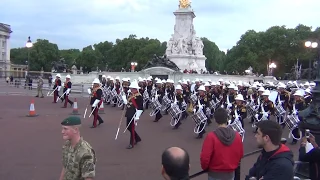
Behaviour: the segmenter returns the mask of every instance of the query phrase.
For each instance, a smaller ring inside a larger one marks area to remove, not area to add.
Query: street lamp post
[[[28,49],[28,53],[27,68],[27,74],[26,75],[30,74],[29,73],[30,58],[30,48],[33,47],[32,41],[31,40],[29,35],[26,45],[26,46]]]
[[[306,42],[306,48],[308,44],[308,46],[313,48],[313,49],[317,48],[317,56],[318,54],[317,61],[317,65],[316,72],[317,70],[316,80],[314,81],[316,84],[315,88],[312,91],[313,96],[312,99],[312,103],[304,110],[299,112],[299,116],[303,118],[303,119],[304,120],[299,123],[299,127],[302,131],[304,135],[305,129],[309,129],[312,135],[313,134],[314,135],[316,140],[319,145],[320,143],[320,49],[317,42]]]
[[[138,63],[136,62],[131,62],[131,72],[134,72],[135,71],[135,67],[136,67]]]
[[[318,43],[316,42],[306,41],[305,43],[305,47],[314,49],[318,47]],[[308,77],[308,81],[312,80],[311,79],[311,59],[309,59],[309,68]]]
[[[275,63],[273,61],[270,65],[269,63],[269,73],[268,73],[271,77],[273,73],[273,69],[275,69],[277,67]]]

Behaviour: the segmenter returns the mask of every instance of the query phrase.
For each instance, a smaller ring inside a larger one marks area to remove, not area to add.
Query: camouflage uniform
[[[65,171],[63,180],[83,180],[86,178],[94,178],[95,176],[95,167],[96,159],[95,152],[88,142],[87,142],[81,138],[81,139],[78,143],[73,149],[70,141],[67,141],[63,147],[62,154],[63,154],[63,158],[62,160]]]

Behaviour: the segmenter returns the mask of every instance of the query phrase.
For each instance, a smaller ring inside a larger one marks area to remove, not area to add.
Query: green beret
[[[79,117],[75,116],[71,116],[65,119],[61,122],[61,125],[65,126],[69,126],[80,125],[81,123],[81,119]]]

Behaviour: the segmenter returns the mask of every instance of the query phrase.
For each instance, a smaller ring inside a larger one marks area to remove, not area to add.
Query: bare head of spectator
[[[186,150],[183,149],[178,147],[170,147],[165,150],[162,154],[162,176],[167,180],[188,180],[189,178],[189,170],[190,166],[189,161],[189,156]]]
[[[220,125],[227,125],[228,119],[229,118],[228,113],[226,110],[227,109],[221,108],[219,108],[215,110],[214,114],[214,118],[217,124]]]
[[[275,149],[277,147],[281,144],[282,129],[280,125],[277,122],[268,120],[266,121],[262,121],[257,124],[258,129],[256,135],[255,135],[258,145],[260,148],[264,148],[266,151]]]

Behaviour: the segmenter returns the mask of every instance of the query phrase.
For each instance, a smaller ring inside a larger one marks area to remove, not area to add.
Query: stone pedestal
[[[184,71],[185,69],[190,70],[195,70],[199,72],[201,71],[201,69],[205,71],[206,70],[205,63],[206,57],[204,56],[186,55],[182,55],[176,54],[175,55],[171,55],[167,57],[179,67],[181,71]]]
[[[189,70],[195,70],[199,72],[202,70],[206,72],[205,63],[206,58],[203,54],[203,48],[204,46],[202,40],[196,36],[196,32],[193,23],[193,19],[196,17],[193,10],[189,7],[187,8],[181,8],[174,12],[176,20],[174,28],[174,33],[170,39],[167,44],[166,54],[168,58],[178,66],[182,71],[186,69]]]

